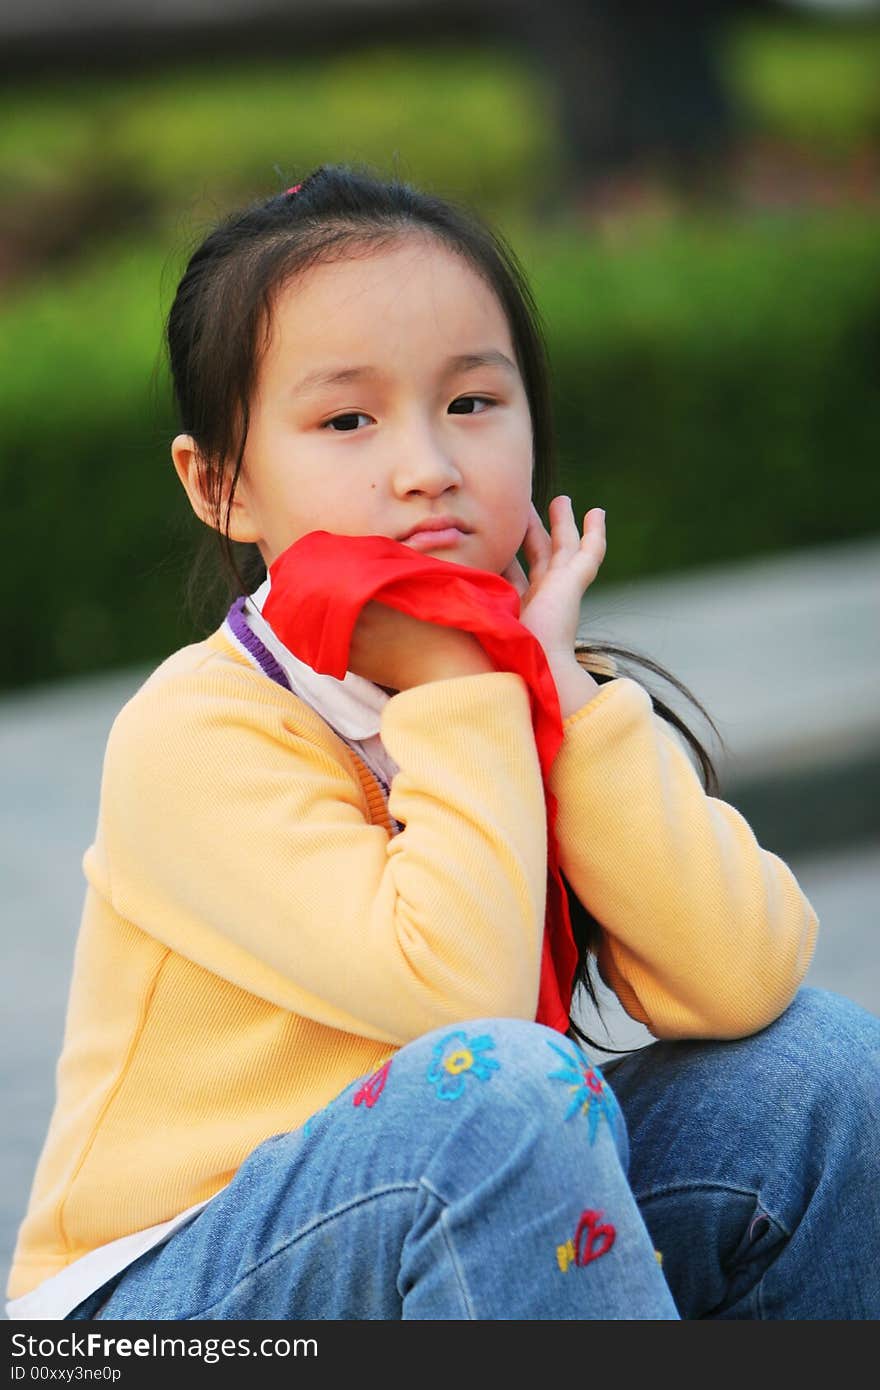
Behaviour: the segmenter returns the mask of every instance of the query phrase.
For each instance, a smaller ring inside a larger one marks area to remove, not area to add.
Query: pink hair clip
[[[300,183],[286,190],[286,196],[295,194],[300,191],[303,183]]]

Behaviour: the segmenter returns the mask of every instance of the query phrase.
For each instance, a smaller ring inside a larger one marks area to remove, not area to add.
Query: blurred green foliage
[[[546,245],[530,270],[548,324],[556,385],[561,481],[581,506],[604,505],[608,513],[609,548],[602,579],[612,580],[712,563],[876,532],[880,515],[880,246],[876,217],[756,222],[746,227],[690,223],[620,251]]]
[[[778,21],[738,25],[730,34],[725,56],[730,82],[752,126],[770,136],[801,140],[832,153],[850,149],[880,136],[880,27],[875,23],[858,25],[826,23],[793,25]]]
[[[63,201],[92,185],[132,196],[136,207],[146,205],[177,218],[190,210],[211,212],[246,195],[261,196],[280,189],[324,161],[360,160],[387,168],[394,162],[402,177],[433,184],[443,194],[497,207],[526,202],[521,182],[524,170],[539,171],[553,158],[553,129],[546,116],[542,83],[504,50],[493,52],[491,64],[478,48],[469,52],[457,46],[454,50],[376,49],[363,54],[328,55],[324,61],[255,62],[145,73],[133,84],[131,77],[7,88],[0,98],[0,168],[8,199],[44,194]]]
[[[253,65],[7,89],[0,99],[0,173],[8,190],[2,211],[7,283],[0,311],[0,472],[3,482],[0,540],[20,597],[4,606],[2,684],[8,687],[118,665],[150,663],[203,632],[184,608],[183,591],[198,527],[169,463],[168,443],[175,429],[161,349],[162,322],[189,249],[226,206],[279,189],[323,160],[361,160],[477,206],[505,231],[528,269],[544,316],[555,376],[561,463],[560,485],[581,509],[600,504],[608,510],[609,550],[602,577],[613,581],[876,531],[878,512],[880,241],[870,210],[728,218],[692,215],[606,241],[565,219],[535,220],[561,168],[546,89],[514,56],[450,51],[378,50],[305,64]],[[798,83],[821,62],[809,41],[780,46],[774,29],[742,32],[728,57],[755,123],[802,133],[809,124],[795,99]],[[865,80],[834,106],[834,142],[860,146],[876,129],[876,90]],[[862,62],[851,44],[849,60],[834,48],[833,71]]]

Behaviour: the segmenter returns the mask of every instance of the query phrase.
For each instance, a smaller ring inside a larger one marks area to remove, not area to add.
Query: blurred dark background
[[[618,582],[876,534],[880,526],[880,14],[877,3],[596,0],[465,4],[458,0],[160,0],[148,7],[112,0],[8,0],[0,18],[3,87],[0,96],[0,465],[3,481],[0,540],[15,590],[3,608],[3,688],[151,661],[204,632],[182,597],[198,530],[171,468],[168,445],[175,429],[161,352],[162,321],[189,249],[226,208],[290,185],[323,160],[362,161],[465,201],[502,228],[526,264],[543,312],[555,371],[562,487],[582,506],[605,505],[614,534],[602,578]]]

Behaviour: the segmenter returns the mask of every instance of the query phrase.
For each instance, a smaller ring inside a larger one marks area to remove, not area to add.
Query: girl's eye
[[[348,412],[333,418],[325,423],[323,428],[331,429],[335,432],[354,432],[358,430],[360,421],[364,421],[369,425],[372,417],[362,412]],[[448,409],[450,413],[459,414],[478,414],[495,403],[491,399],[473,395],[458,398],[449,405]]]
[[[332,428],[337,432],[350,432],[358,430],[358,420],[365,420],[369,423],[371,417],[361,412],[350,412],[334,418],[326,422],[324,428]]]
[[[482,411],[475,408],[478,404],[485,407],[491,406],[493,402],[487,398],[476,396],[464,396],[453,401],[448,408],[450,413],[465,414],[470,414],[483,413]]]

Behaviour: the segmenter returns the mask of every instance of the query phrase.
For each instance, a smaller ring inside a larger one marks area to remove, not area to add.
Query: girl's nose
[[[461,473],[446,443],[428,431],[411,431],[398,441],[395,448],[395,458],[392,471],[392,484],[396,495],[404,496],[414,492],[432,496],[439,495],[461,482]]]

